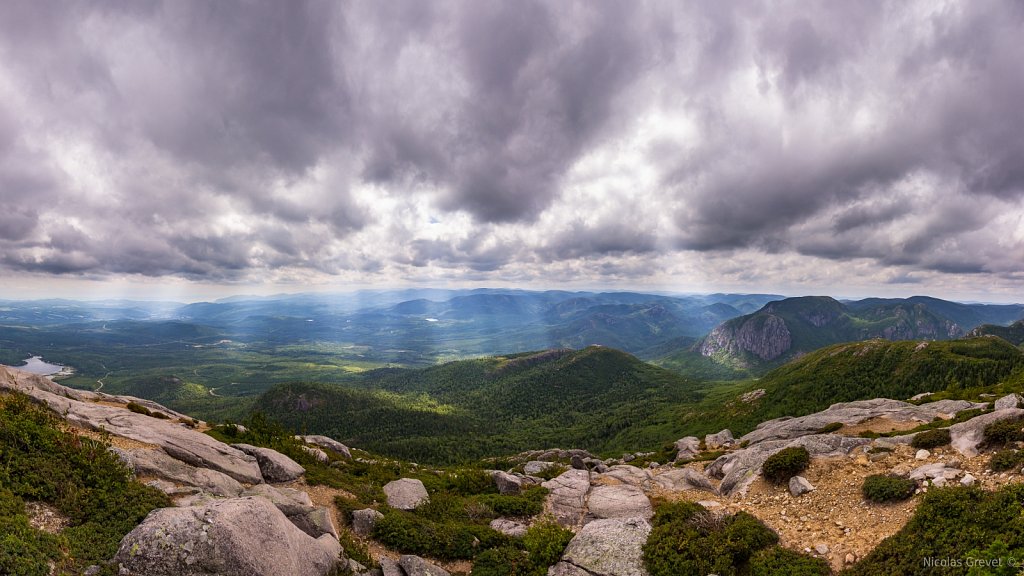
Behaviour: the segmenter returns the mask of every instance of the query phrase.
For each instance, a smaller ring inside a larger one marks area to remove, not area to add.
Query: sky
[[[1024,3],[1017,1],[722,2],[494,1],[96,1],[8,0],[0,4],[0,297],[127,296],[185,300],[238,293],[300,292],[407,286],[642,289],[687,292],[735,291],[856,296],[925,294],[963,300],[1024,302]]]

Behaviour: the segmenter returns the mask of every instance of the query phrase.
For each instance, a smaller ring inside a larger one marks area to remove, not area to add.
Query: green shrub
[[[558,562],[569,542],[574,536],[573,532],[560,526],[551,517],[545,517],[529,528],[522,538],[523,545],[529,555],[532,562],[546,573],[546,568],[551,566]]]
[[[989,466],[993,471],[1003,471],[1012,469],[1017,467],[1024,463],[1024,454],[1016,450],[1009,449],[1005,449],[997,452],[992,455]]]
[[[829,564],[823,559],[814,557],[777,546],[773,546],[756,553],[750,560],[750,576],[827,576],[832,573]]]
[[[987,445],[992,446],[1001,446],[1013,442],[1024,440],[1024,432],[1022,432],[1022,421],[1015,419],[1008,419],[989,424],[984,431],[984,440]]]
[[[916,488],[916,483],[912,480],[893,475],[876,474],[865,478],[862,488],[862,494],[867,500],[878,503],[905,500],[914,495]]]
[[[827,434],[835,432],[843,428],[844,424],[840,422],[834,422],[825,426],[818,430],[818,434]]]
[[[548,490],[540,486],[530,486],[520,495],[511,495],[489,494],[479,496],[478,501],[486,505],[499,516],[524,517],[538,515],[543,509],[543,502]]]
[[[485,550],[474,560],[471,576],[531,576],[538,573],[533,563],[526,552],[513,546],[503,546],[503,547]]]
[[[362,564],[368,568],[372,568],[376,565],[366,543],[354,536],[350,530],[344,529],[339,532],[339,542],[347,557],[356,561]]]
[[[762,473],[767,480],[777,483],[787,482],[792,477],[805,470],[810,462],[810,455],[806,448],[799,446],[784,449],[769,457],[762,466]]]
[[[977,487],[953,487],[931,490],[922,496],[913,516],[899,532],[883,541],[863,559],[846,572],[843,576],[879,576],[940,574],[943,569],[922,567],[922,558],[940,558],[963,559],[974,557],[1003,558],[1003,566],[1009,566],[1008,557],[1023,558],[1024,554],[1018,554],[1024,546],[1024,485],[1012,484],[995,491],[987,491]],[[1003,574],[983,567],[971,572],[965,567],[948,569],[948,574]],[[1006,545],[1000,552],[994,545],[997,541]]]
[[[448,522],[439,522],[410,513],[398,510],[384,509],[384,516],[376,522],[373,533],[374,539],[387,546],[408,554],[427,555],[444,560],[471,559],[484,549],[497,547],[510,543],[510,538],[486,526]]]
[[[129,411],[147,416],[153,416],[150,410],[144,406],[135,402],[129,402],[126,407]]]
[[[734,576],[747,573],[750,557],[759,550],[772,546],[778,542],[778,536],[756,518],[742,511],[732,516],[722,517],[709,513],[697,504],[684,502],[661,505],[654,518],[654,527],[643,549],[644,561],[651,576],[674,576],[680,574],[717,574],[721,576]]]
[[[930,430],[918,433],[913,438],[911,442],[912,447],[920,449],[931,449],[950,444],[951,440],[950,433],[947,428]]]

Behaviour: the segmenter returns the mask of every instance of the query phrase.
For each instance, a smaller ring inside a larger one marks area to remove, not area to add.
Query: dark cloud
[[[397,276],[436,268],[443,277],[512,279],[544,276],[531,266],[617,280],[639,274],[665,251],[701,261],[709,277],[741,278],[725,258],[762,258],[762,279],[793,269],[792,261],[868,262],[881,282],[907,283],[963,274],[1010,278],[1020,266],[1024,204],[1024,71],[1024,6],[1011,0],[939,5],[929,2],[667,2],[442,0],[437,2],[199,1],[69,2],[12,0],[0,8],[0,265],[12,271],[78,276],[141,275],[232,282],[279,272]]]

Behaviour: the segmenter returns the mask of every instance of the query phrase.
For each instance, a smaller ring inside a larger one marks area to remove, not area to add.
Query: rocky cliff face
[[[789,351],[792,345],[792,336],[783,318],[770,314],[759,317],[746,317],[725,323],[715,328],[701,343],[700,351],[702,355],[710,357],[723,353],[739,358],[746,352],[766,361],[774,360]]]

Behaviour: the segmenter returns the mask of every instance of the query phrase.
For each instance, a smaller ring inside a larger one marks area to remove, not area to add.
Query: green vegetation
[[[1024,463],[1024,453],[1017,450],[1009,449],[996,451],[991,457],[989,467],[995,471],[1000,472],[1019,467]]]
[[[546,519],[531,526],[523,537],[520,542],[484,551],[475,558],[472,572],[472,576],[546,576],[549,567],[558,562],[564,550],[574,535],[571,531],[560,527],[557,523],[550,519]]]
[[[659,505],[653,520],[653,529],[643,549],[645,565],[652,576],[676,576],[682,574],[717,574],[721,576],[733,576],[744,574],[782,575],[795,573],[783,570],[778,562],[790,560],[803,571],[794,574],[820,574],[809,570],[808,566],[818,565],[802,555],[777,550],[778,536],[756,518],[744,512],[724,517],[709,513],[699,504],[683,501]]]
[[[790,478],[805,470],[810,464],[810,455],[806,448],[798,446],[783,449],[769,457],[762,466],[762,474],[767,480],[777,483],[788,482]]]
[[[1024,420],[1018,419],[1006,419],[987,425],[984,430],[984,441],[987,446],[1003,446],[1013,442],[1024,441]]]
[[[948,428],[940,428],[921,432],[915,435],[911,441],[911,446],[920,449],[931,449],[950,444],[951,440],[950,433]]]
[[[988,324],[977,327],[972,331],[972,335],[983,336],[987,335],[1000,337],[1017,346],[1024,344],[1024,319],[1015,322],[1009,326],[1004,326]]]
[[[914,495],[916,488],[916,483],[912,480],[895,475],[875,474],[865,478],[862,487],[862,495],[871,502],[882,503],[906,500]]]
[[[53,561],[58,574],[79,574],[91,564],[103,564],[113,556],[122,537],[131,530],[154,508],[170,506],[170,502],[163,493],[135,482],[117,456],[107,450],[107,443],[80,437],[63,429],[60,419],[49,411],[34,404],[26,396],[2,394],[0,398],[0,540],[0,574],[50,575],[49,563]],[[47,534],[29,526],[24,501],[41,501],[56,508],[69,522],[58,536]],[[114,574],[113,568],[106,566],[104,574]]]
[[[616,453],[659,447],[679,431],[679,412],[700,398],[699,384],[641,361],[625,353],[602,347],[591,347],[580,351],[558,350],[454,362],[420,370],[383,369],[352,377],[347,387],[312,384],[289,384],[276,387],[261,397],[255,407],[297,431],[326,434],[347,443],[390,456],[431,463],[458,463],[545,447],[581,447],[595,452]]]
[[[1008,560],[1024,558],[1024,485],[1013,484],[996,491],[987,491],[974,487],[957,487],[933,489],[923,496],[912,518],[898,533],[886,540],[848,571],[849,576],[904,576],[933,574],[945,568],[927,566],[924,561],[929,558],[961,560],[963,566],[947,568],[949,574],[1017,574]],[[967,559],[1002,560],[999,564],[977,567],[981,571],[972,571]]]
[[[757,551],[751,559],[749,572],[749,576],[827,576],[831,573],[831,569],[827,561],[821,558],[816,558],[777,546]]]

